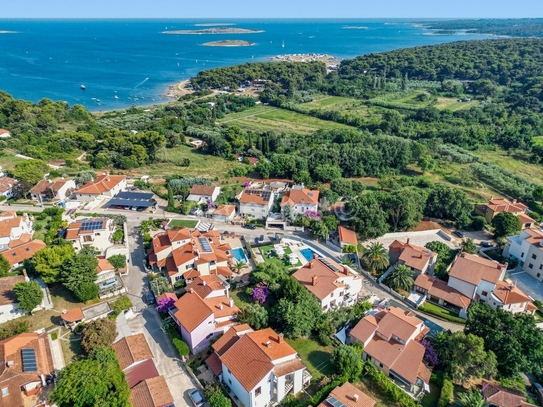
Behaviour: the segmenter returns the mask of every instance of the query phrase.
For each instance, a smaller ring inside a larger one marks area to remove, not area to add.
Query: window
[[[2,387],[2,397],[8,396],[10,393],[9,394],[9,389],[8,387],[4,387],[3,389]]]
[[[537,277],[539,278],[540,277],[540,273],[537,273]]]
[[[330,295],[330,297],[333,297],[334,295],[333,291]]]
[[[533,269],[533,265],[531,262],[528,267],[531,269]]]
[[[482,291],[481,295],[483,296],[487,296],[488,294],[488,292],[484,291]]]
[[[257,397],[261,395],[261,387],[258,387],[255,391],[255,396]]]
[[[184,277],[180,276],[176,276],[175,279],[175,281],[178,281],[182,279]]]
[[[92,242],[93,240],[92,236],[83,236],[83,241],[86,242]]]
[[[539,267],[540,270],[543,270],[543,265],[542,263]]]
[[[379,367],[382,368],[383,368],[383,364],[379,362]]]
[[[524,256],[524,252],[521,253],[521,258],[525,257]]]
[[[231,379],[228,379],[230,386],[232,383]]]
[[[536,254],[532,254],[532,259],[535,259],[533,260],[537,259],[537,255]]]

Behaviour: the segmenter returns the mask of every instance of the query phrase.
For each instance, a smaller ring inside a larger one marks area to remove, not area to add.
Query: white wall
[[[18,308],[19,306],[18,302],[13,304],[0,305],[0,323],[3,323],[20,317],[26,314],[22,310],[21,312]]]
[[[480,298],[486,302],[487,302],[490,297],[492,292],[495,288],[495,284],[492,283],[484,280],[481,280],[481,281],[478,286],[476,292],[480,297]],[[486,295],[483,294],[483,292],[486,292]]]
[[[240,203],[240,215],[251,215],[252,218],[259,219],[266,218],[269,213],[271,208],[271,204],[267,206],[265,205],[261,205],[244,203]]]
[[[457,290],[466,296],[471,299],[473,299],[475,295],[476,286],[469,283],[450,276],[448,282],[448,286],[453,288]]]
[[[245,389],[237,379],[228,369],[223,362],[222,369],[222,377],[227,386],[231,389],[232,393],[238,397],[239,401],[238,405],[242,404],[246,407],[252,407],[251,401],[251,397],[250,393],[245,390]],[[268,378],[266,376],[266,381]]]
[[[193,351],[207,344],[212,337],[207,338],[207,336],[214,333],[215,329],[214,314],[212,314],[207,318],[197,327],[190,333],[190,342],[191,350]]]

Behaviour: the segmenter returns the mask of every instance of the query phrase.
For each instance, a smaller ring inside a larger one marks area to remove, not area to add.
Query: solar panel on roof
[[[146,201],[152,199],[154,194],[153,193],[139,192],[121,191],[114,196],[114,199],[118,199],[139,200],[144,200]]]
[[[334,407],[345,407],[347,406],[332,396],[330,396],[325,400]]]
[[[102,227],[103,221],[101,220],[99,221],[85,221],[82,223],[81,230],[94,230],[99,229]]]
[[[271,191],[257,190],[246,190],[244,191],[248,194],[258,195],[260,196],[265,200],[269,200],[272,192]]]
[[[26,372],[35,372],[38,370],[37,367],[37,363],[35,349],[29,348],[23,348],[22,350],[21,348],[22,355],[23,371]]]
[[[327,266],[327,267],[336,272],[339,272],[340,270],[329,262],[328,260],[324,259],[320,259],[321,262]]]
[[[212,252],[212,250],[208,241],[206,238],[199,238],[200,243],[204,252]]]

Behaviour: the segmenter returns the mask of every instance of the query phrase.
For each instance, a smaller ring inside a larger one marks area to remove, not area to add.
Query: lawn
[[[443,110],[445,109],[455,111],[470,108],[479,104],[479,102],[474,100],[467,102],[461,102],[456,98],[437,97],[437,102],[434,106],[439,109]]]
[[[319,345],[316,341],[309,339],[297,339],[293,340],[287,339],[286,341],[296,350],[309,371],[313,376],[312,381],[319,381],[324,376],[330,376],[337,372],[334,365],[331,361],[331,354],[332,350],[331,347],[326,347]]]
[[[61,345],[64,358],[66,365],[78,359],[80,356],[86,354],[82,347],[80,338],[76,334],[70,333],[66,330],[62,329],[61,333],[61,337],[56,340],[60,340]]]
[[[423,306],[419,307],[420,312],[427,312],[428,314],[437,316],[455,323],[461,323],[462,320],[465,324],[465,320],[461,319],[458,315],[453,312],[434,304],[427,301]]]
[[[281,259],[274,254],[269,252],[275,249],[273,245],[269,245],[267,246],[263,246],[259,248],[261,252],[266,263],[276,263],[281,265],[285,265],[291,267],[297,267],[303,265],[298,259],[298,263],[292,265],[287,257],[292,253],[291,247],[284,247],[284,252],[285,254],[283,259]]]
[[[430,393],[426,393],[422,400],[421,401],[422,407],[436,407],[441,393],[441,389],[440,388],[434,381],[430,381]]]
[[[188,228],[195,228],[199,221],[195,220],[186,220],[174,219],[176,220],[171,220],[168,226],[175,229]]]
[[[7,150],[4,149],[0,151],[0,166],[1,166],[3,170],[9,169],[10,170],[14,168],[15,164],[19,162],[24,161],[24,159],[17,157],[11,152]]]
[[[233,299],[236,306],[241,309],[252,303],[252,302],[249,296],[244,291],[246,287],[230,291],[230,297]]]

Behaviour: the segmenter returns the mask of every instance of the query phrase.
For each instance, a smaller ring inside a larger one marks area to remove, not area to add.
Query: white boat
[[[284,39],[282,42],[282,48],[286,47],[285,46]]]
[[[86,86],[83,84],[81,84],[80,87],[82,90],[86,90]]]
[[[118,96],[116,95],[113,97],[116,99],[118,99]]]

